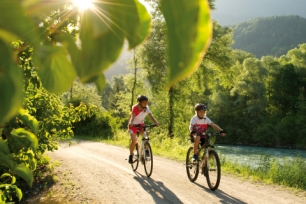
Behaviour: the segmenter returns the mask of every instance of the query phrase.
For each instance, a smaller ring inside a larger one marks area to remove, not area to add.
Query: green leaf
[[[101,93],[106,84],[106,79],[104,75],[101,75],[95,82],[95,84],[97,88],[99,93]]]
[[[2,174],[0,178],[11,177],[12,177],[11,174],[7,173],[3,173],[5,174]]]
[[[75,70],[73,66],[69,60],[67,51],[64,47],[60,46],[52,46],[42,45],[39,50],[38,56],[40,60],[41,67],[37,67],[37,71],[44,87],[50,92],[55,93],[61,93],[67,91],[70,87],[76,76]]]
[[[196,70],[203,57],[206,50],[210,44],[212,35],[212,25],[210,15],[209,6],[207,0],[162,0],[162,11],[166,20],[169,45],[168,52],[168,64],[170,68],[168,86],[172,85],[176,82],[186,77]]]
[[[1,137],[0,142],[0,152],[2,152],[4,154],[9,154],[10,153],[9,148],[7,142],[8,141],[4,141]]]
[[[7,31],[2,29],[0,29],[0,39],[1,39],[5,42],[11,42],[19,40],[18,36],[13,34],[13,33]]]
[[[33,182],[33,174],[31,170],[32,169],[30,169],[23,164],[19,165],[14,169],[13,170],[16,174],[26,181],[29,186],[31,187]]]
[[[12,52],[4,42],[0,40],[0,48],[1,52],[0,59],[0,99],[1,97],[0,104],[0,125],[5,123],[15,115],[16,115],[18,111],[22,104],[23,94],[22,90],[23,88],[23,78],[21,69],[12,61]]]
[[[39,35],[38,35],[36,27],[29,17],[26,15],[19,1],[13,0],[10,1],[6,0],[0,0],[1,9],[0,20],[0,28],[9,32],[15,35],[19,36],[19,39],[24,39],[29,42],[32,46],[36,47],[38,45],[39,41]]]
[[[16,164],[15,163],[13,160],[12,155],[10,154],[3,154],[0,150],[0,162],[4,165],[11,169],[13,169]]]
[[[151,24],[151,18],[145,7],[140,3],[136,0],[120,0],[120,5],[123,5],[124,8],[120,10],[125,13],[123,13],[123,15],[125,20],[123,24],[123,28],[125,36],[127,39],[129,43],[129,49],[131,49],[135,47],[141,43],[146,37],[150,32]]]
[[[77,71],[79,77],[82,83],[87,83],[94,82],[102,75],[104,70],[110,66],[119,56],[123,46],[124,36],[123,31],[118,28],[114,25],[105,25],[100,19],[100,24],[97,25],[97,22],[92,21],[94,13],[84,13],[81,24],[80,34],[81,46],[82,48],[77,55],[78,56]]]
[[[16,185],[12,185],[11,188],[14,189],[15,195],[17,197],[20,202],[21,198],[22,200],[23,194],[20,188],[19,189]]]
[[[21,1],[22,6],[24,9],[27,15],[42,17],[47,17],[53,11],[58,9],[59,8],[63,7],[66,3],[65,1],[51,0],[47,1],[37,0],[25,0]]]
[[[35,135],[37,135],[39,130],[38,122],[35,117],[31,116],[28,112],[27,110],[21,109],[19,111],[18,118],[21,120],[32,129]]]
[[[14,176],[10,177],[12,178],[11,183],[12,184],[14,184],[16,181],[16,177]]]
[[[72,34],[61,32],[59,32],[54,35],[53,36],[54,40],[61,43],[62,46],[66,48],[68,52],[73,65],[76,66],[77,50],[78,49],[76,43],[75,44],[75,39],[70,35]]]
[[[9,145],[12,150],[14,153],[18,153],[22,148],[28,149],[30,146],[34,152],[37,149],[38,145],[38,141],[36,136],[32,133],[21,128],[17,128],[19,129],[14,129],[11,133],[11,137],[8,138]]]

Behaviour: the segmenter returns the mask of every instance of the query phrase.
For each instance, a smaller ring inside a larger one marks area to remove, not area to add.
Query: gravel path
[[[59,181],[50,189],[48,196],[42,196],[39,203],[145,203],[234,203],[241,203],[271,204],[306,203],[306,198],[305,193],[296,193],[277,186],[254,183],[226,175],[222,175],[219,189],[215,191],[211,191],[208,187],[204,175],[199,175],[197,181],[193,183],[188,180],[183,162],[179,162],[163,158],[158,156],[154,156],[153,172],[150,178],[146,178],[143,165],[139,166],[137,172],[133,172],[127,161],[128,155],[128,149],[96,142],[83,141],[70,146],[67,144],[61,144],[59,150],[49,154],[53,160],[60,164],[55,167],[55,171]]]

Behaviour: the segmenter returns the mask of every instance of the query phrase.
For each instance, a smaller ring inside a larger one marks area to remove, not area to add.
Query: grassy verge
[[[241,165],[234,161],[226,160],[224,156],[220,155],[222,170],[223,173],[227,173],[241,177],[242,177],[258,182],[258,181],[271,184],[276,184],[298,190],[306,190],[306,162],[300,158],[296,158],[293,160],[287,160],[285,159],[281,162],[268,156],[262,156],[257,166],[253,167],[248,164]],[[171,159],[179,161],[185,161],[186,153],[191,144],[191,143],[186,140],[182,140],[178,138],[171,139],[165,136],[167,133],[159,132],[153,132],[150,136],[150,142],[155,155],[159,155]],[[119,131],[114,138],[110,139],[82,136],[76,136],[76,138],[102,142],[127,148],[127,153],[128,155],[129,140],[129,136],[127,132]]]

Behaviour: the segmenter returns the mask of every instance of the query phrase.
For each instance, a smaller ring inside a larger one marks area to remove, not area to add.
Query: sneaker
[[[133,163],[133,155],[129,155],[129,160],[128,161],[130,164]]]
[[[195,154],[193,156],[193,161],[198,161],[198,156],[199,155]]]

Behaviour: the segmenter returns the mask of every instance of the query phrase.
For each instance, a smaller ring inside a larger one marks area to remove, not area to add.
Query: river
[[[241,164],[245,164],[251,166],[258,166],[264,157],[269,157],[272,159],[277,159],[281,164],[285,159],[289,160],[293,159],[297,157],[303,158],[306,163],[306,151],[304,150],[285,149],[273,148],[258,147],[248,146],[241,146],[221,145],[215,145],[215,151],[216,149],[221,158],[225,158],[227,160]]]

